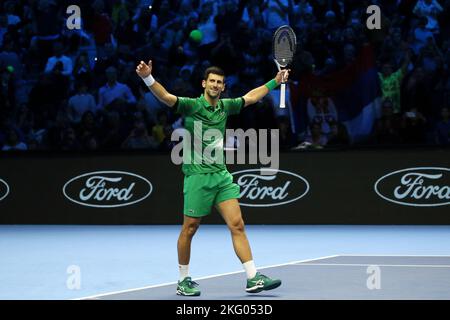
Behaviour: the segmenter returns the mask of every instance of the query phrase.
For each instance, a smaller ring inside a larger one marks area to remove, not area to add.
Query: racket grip
[[[281,84],[280,93],[280,108],[285,108],[285,96],[286,84],[284,83]]]

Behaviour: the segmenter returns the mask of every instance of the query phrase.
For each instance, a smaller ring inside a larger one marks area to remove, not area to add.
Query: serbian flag
[[[352,142],[358,142],[363,141],[371,134],[375,120],[380,116],[381,102],[381,91],[372,47],[369,45],[364,45],[354,61],[342,69],[326,75],[321,75],[307,74],[303,75],[298,83],[291,88],[291,100],[293,107],[293,119],[296,132],[306,132],[308,125],[307,104],[309,99],[315,97],[329,97],[335,105],[338,115],[337,121],[343,123],[346,127]]]

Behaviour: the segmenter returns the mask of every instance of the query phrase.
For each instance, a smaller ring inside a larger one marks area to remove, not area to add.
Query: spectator
[[[229,79],[239,68],[238,61],[240,61],[238,51],[235,47],[232,41],[230,33],[221,33],[218,41],[214,45],[210,53],[211,57],[211,63],[214,65],[221,65],[226,73],[230,76],[226,77]]]
[[[8,19],[6,15],[0,13],[0,46],[2,46],[4,45],[3,40],[4,42],[4,35],[7,33],[8,29]]]
[[[293,5],[293,9],[291,14],[293,15],[293,20],[296,21],[295,26],[295,27],[299,29],[304,28],[308,26],[308,20],[312,19],[314,16],[313,8],[308,1],[302,0],[300,0],[298,3]]]
[[[328,141],[327,136],[322,133],[321,129],[322,129],[320,124],[316,123],[312,123],[310,126],[310,135],[304,140],[308,143],[309,143],[311,148],[317,149],[321,149],[325,146],[327,145]]]
[[[166,108],[154,95],[150,90],[145,90],[145,91],[140,88],[141,96],[142,96],[141,101],[143,101],[143,104],[148,115],[148,119],[151,123],[155,124],[157,121],[157,116],[159,112],[160,111]]]
[[[237,28],[237,21],[240,19],[241,13],[236,5],[234,5],[232,1],[224,1],[218,4],[220,7],[217,14],[214,19],[216,26],[217,33],[219,37],[224,33],[229,34],[234,34]],[[285,0],[274,0],[277,1],[287,1]]]
[[[40,148],[39,143],[36,139],[32,138],[28,138],[27,143],[26,141],[27,146],[27,150],[31,150],[29,151],[35,150],[39,150]]]
[[[405,112],[402,116],[400,132],[402,138],[402,142],[406,144],[422,144],[426,142],[426,125],[427,121],[425,117],[419,112],[417,108],[413,108]]]
[[[117,111],[111,111],[106,114],[105,121],[102,128],[102,134],[100,138],[100,145],[103,149],[108,150],[118,150],[121,146],[126,136],[126,129],[123,123],[119,114]]]
[[[278,125],[280,137],[280,150],[288,150],[295,146],[296,144],[295,136],[293,135],[292,131],[288,117],[279,117],[278,120]]]
[[[409,64],[410,60],[409,52],[407,52],[406,57],[402,65],[398,70],[394,72],[391,63],[387,62],[383,64],[381,72],[378,74],[381,83],[382,97],[384,99],[390,99],[393,104],[393,110],[395,114],[401,113],[401,108],[400,93],[401,85]]]
[[[54,56],[50,57],[47,62],[45,69],[45,73],[50,73],[54,71],[58,66],[58,63],[61,63],[62,67],[62,69],[60,73],[65,76],[70,76],[72,73],[73,69],[72,60],[68,57],[64,55],[63,54],[64,49],[62,43],[58,42],[57,41],[54,45]]]
[[[97,132],[98,128],[98,126],[95,119],[94,113],[91,111],[86,111],[82,116],[80,123],[78,125],[77,135],[83,142],[87,136],[95,136]]]
[[[419,67],[420,65],[427,73],[433,73],[441,69],[444,62],[444,58],[442,53],[436,45],[433,38],[429,37],[425,46],[422,47],[420,53],[419,57],[417,59]]]
[[[263,6],[264,8],[263,15],[266,26],[270,32],[274,32],[277,28],[283,25],[289,25],[289,0],[265,0]],[[302,1],[303,4],[306,1]]]
[[[84,137],[82,141],[82,148],[87,151],[95,151],[99,149],[99,145],[97,137],[93,135],[88,135]]]
[[[14,42],[10,39],[5,39],[4,43],[3,44],[3,49],[0,53],[0,68],[4,68],[11,67],[15,74],[15,78],[18,79],[22,78],[22,75],[23,65],[18,54],[17,54],[15,49],[14,46]]]
[[[50,42],[59,38],[59,34],[60,26],[58,19],[54,19],[58,16],[58,6],[55,0],[37,0],[37,6],[33,6],[33,15],[35,19],[36,31],[35,29],[36,35],[31,41],[31,46],[38,45],[39,41],[52,43]]]
[[[398,114],[394,114],[392,101],[389,99],[385,99],[382,103],[382,114],[380,118],[381,119],[377,119],[374,125],[374,129],[373,136],[375,143],[380,144],[388,144],[386,145],[397,144],[401,142],[400,134],[400,118]]]
[[[426,28],[427,21],[426,18],[421,18],[419,21],[418,26],[414,29],[413,36],[413,41],[411,47],[416,55],[420,54],[420,52],[423,46],[425,46],[429,38],[435,39],[434,38],[433,33]]]
[[[331,98],[325,96],[319,97],[321,96],[308,99],[307,105],[308,119],[310,124],[318,124],[321,128],[321,133],[327,137],[331,132],[330,125],[336,123],[338,120],[338,116],[337,111],[333,102]]]
[[[157,32],[151,35],[148,35],[144,46],[141,47],[136,50],[136,57],[139,61],[141,60],[148,59],[150,56],[155,63],[155,66],[166,65],[168,61],[168,57],[169,49],[163,46],[163,37],[161,33]]]
[[[175,142],[171,140],[173,130],[172,126],[168,126],[164,127],[164,139],[159,145],[159,146],[158,150],[163,151],[167,151],[165,152],[172,150],[172,149],[176,144]]]
[[[21,104],[17,109],[15,116],[15,120],[14,121],[17,128],[25,135],[26,139],[31,139],[36,140],[39,144],[42,140],[43,136],[45,133],[45,129],[37,128],[35,120],[34,113],[28,108],[26,104]]]
[[[92,85],[92,66],[89,60],[89,58],[87,52],[83,51],[76,58],[73,70],[73,75],[76,81],[83,82],[85,82],[88,86]]]
[[[159,31],[162,33],[162,38],[163,42],[162,46],[168,49],[180,46],[184,39],[183,20],[179,16],[172,21],[161,27]]]
[[[414,6],[413,12],[420,17],[427,17],[427,23],[426,28],[430,31],[434,33],[439,33],[439,29],[438,16],[443,10],[443,9],[437,0],[418,0],[415,7]]]
[[[243,11],[242,20],[251,30],[260,30],[264,28],[264,22],[262,14],[262,7],[259,2],[258,0],[251,0],[247,2],[245,7]]]
[[[127,149],[156,149],[159,145],[153,136],[149,136],[144,122],[140,121],[135,121],[134,126],[131,130],[130,134],[122,144],[122,148]]]
[[[21,21],[21,18],[15,14],[16,8],[16,3],[13,1],[6,1],[4,4],[4,8],[7,15],[8,26],[9,25],[14,26],[18,25]]]
[[[172,84],[171,87],[171,91],[178,95],[179,96],[192,96],[196,94],[196,93],[190,81],[190,77],[192,76],[192,69],[189,67],[184,67],[180,70],[179,77],[180,78],[175,79]]]
[[[158,112],[157,122],[155,126],[153,127],[152,132],[153,137],[154,137],[158,144],[162,143],[166,137],[166,132],[168,132],[164,129],[169,126],[167,114],[165,111],[162,111]]]
[[[23,151],[27,150],[27,145],[23,142],[19,140],[19,136],[16,130],[12,128],[10,128],[7,132],[6,136],[6,140],[2,149],[2,151],[11,151],[18,150]]]
[[[68,104],[68,109],[70,121],[75,124],[80,122],[83,114],[87,111],[92,111],[90,112],[96,113],[97,109],[94,97],[88,93],[88,86],[84,83],[78,83],[77,86],[77,93],[69,99]]]
[[[244,63],[243,64],[243,68],[241,71],[241,78],[245,81],[249,81],[247,82],[254,81],[259,75],[260,67],[264,60],[264,58],[259,51],[259,49],[262,45],[262,41],[257,38],[255,39],[251,39],[249,44],[249,48],[243,54]]]
[[[354,62],[354,61],[356,57],[356,49],[354,45],[350,43],[346,43],[343,49],[343,65],[345,66],[349,65]]]
[[[441,110],[440,119],[436,124],[434,128],[434,136],[436,144],[442,145],[445,146],[449,146],[450,144],[450,115],[449,108],[444,106]]]
[[[431,107],[430,102],[433,96],[431,85],[431,80],[430,78],[421,66],[417,66],[407,80],[404,87],[404,101],[402,100],[403,105],[407,108],[417,108],[421,113],[425,114],[430,115],[431,111]]]
[[[111,19],[107,12],[105,12],[105,5],[103,0],[96,0],[91,4],[94,10],[94,14],[91,21],[89,21],[91,28],[92,32],[93,32],[98,54],[100,55],[103,50],[104,45],[111,42],[112,38],[113,26]]]
[[[77,151],[81,150],[81,145],[78,140],[76,136],[75,130],[71,127],[67,127],[62,131],[61,136],[61,145],[60,149],[64,151]]]
[[[200,45],[207,45],[217,41],[218,36],[217,35],[216,25],[214,21],[215,16],[213,14],[213,8],[212,3],[208,3],[203,6],[199,19],[198,28],[202,34],[202,39]]]
[[[155,16],[157,19],[157,27],[158,29],[163,27],[167,24],[171,23],[176,17],[174,10],[171,10],[169,1],[167,0],[162,0],[160,5],[159,10],[156,11],[156,15]]]
[[[107,83],[99,90],[99,94],[98,109],[103,109],[107,107],[114,102],[123,102],[132,104],[136,103],[136,99],[128,86],[124,84],[117,82],[117,69],[114,67],[109,67],[106,72]]]
[[[15,98],[15,91],[16,93],[15,86],[14,75],[9,68],[0,69],[0,115],[3,114],[6,116],[8,116],[12,114],[15,108],[16,103]]]
[[[327,144],[327,146],[340,147],[347,146],[350,144],[350,140],[347,129],[346,128],[342,123],[337,122],[333,122],[331,123],[330,124],[330,132]]]

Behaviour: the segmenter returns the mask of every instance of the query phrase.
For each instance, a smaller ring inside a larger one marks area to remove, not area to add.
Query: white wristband
[[[142,78],[142,79],[147,86],[149,87],[153,85],[155,81],[155,80],[151,74],[145,78]]]

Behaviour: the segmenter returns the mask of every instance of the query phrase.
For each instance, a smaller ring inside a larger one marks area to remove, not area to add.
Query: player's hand
[[[152,68],[152,61],[150,60],[148,64],[148,65],[143,61],[142,60],[136,68],[136,72],[141,78],[145,78],[149,76],[151,74]]]
[[[275,79],[277,83],[278,84],[287,82],[289,75],[290,69],[285,69],[280,71],[279,71],[276,76]]]

